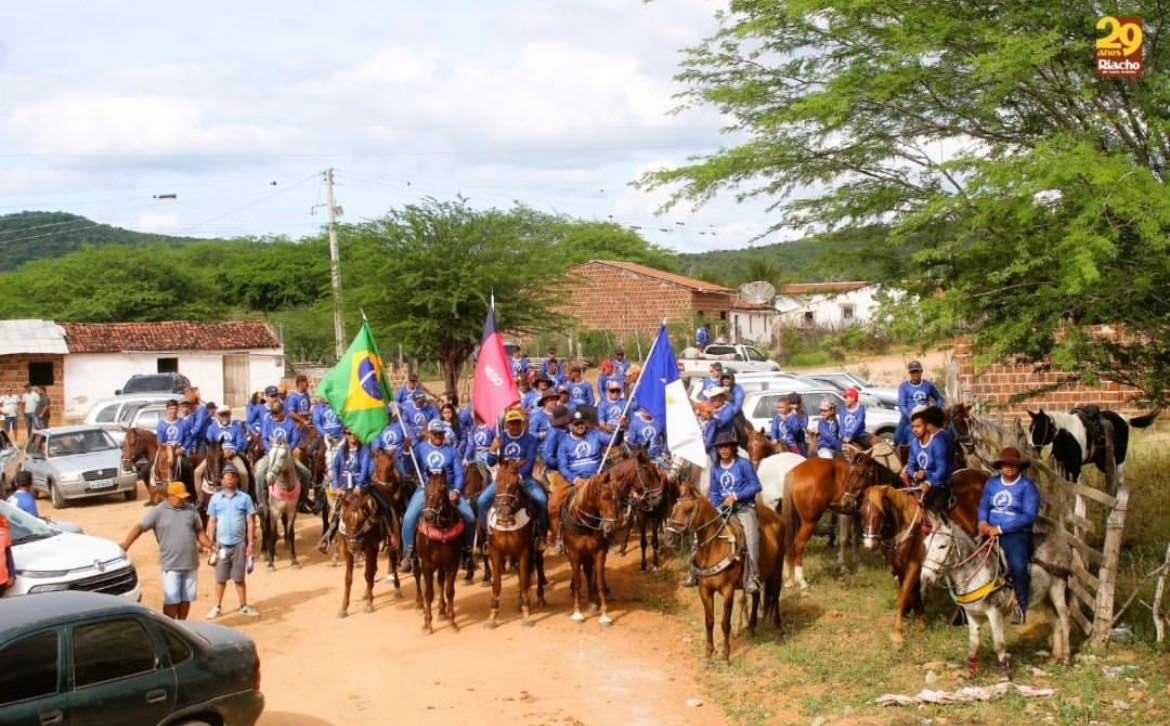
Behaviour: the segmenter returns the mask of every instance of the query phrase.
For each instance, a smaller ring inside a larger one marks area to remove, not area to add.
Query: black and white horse
[[[1071,481],[1079,481],[1082,468],[1086,464],[1092,463],[1103,472],[1107,471],[1106,448],[1090,430],[1101,419],[1111,421],[1113,432],[1113,449],[1118,483],[1124,480],[1124,467],[1127,455],[1130,427],[1145,428],[1151,425],[1158,416],[1160,411],[1127,420],[1114,411],[1101,409],[1094,406],[1087,406],[1068,413],[1037,411],[1028,411],[1031,421],[1029,427],[1029,439],[1037,455],[1043,447],[1051,444],[1053,456],[1061,473]]]

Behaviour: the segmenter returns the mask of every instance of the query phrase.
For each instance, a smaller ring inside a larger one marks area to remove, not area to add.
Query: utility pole
[[[326,185],[327,206],[329,219],[328,228],[331,269],[331,278],[334,306],[335,350],[337,361],[343,356],[345,348],[345,334],[342,303],[342,289],[336,219],[338,215],[342,213],[342,208],[336,205],[334,193],[334,168],[327,168],[324,173]]]

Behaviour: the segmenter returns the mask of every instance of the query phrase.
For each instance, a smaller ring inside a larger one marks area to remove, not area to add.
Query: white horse
[[[921,588],[944,579],[953,599],[966,611],[969,630],[968,666],[972,676],[977,672],[980,641],[979,619],[986,620],[990,628],[998,662],[1006,671],[1009,665],[1004,636],[1005,617],[1013,608],[1013,591],[1003,583],[1003,564],[997,547],[977,544],[963,529],[932,513],[927,513],[927,520],[930,530],[924,541],[925,558],[922,565]],[[1066,664],[1071,660],[1069,611],[1067,605],[1067,577],[1054,576],[1039,561],[1056,570],[1067,571],[1071,564],[1071,547],[1058,527],[1043,537],[1038,536],[1031,566],[1030,605],[1039,605],[1046,601],[1054,608],[1057,618],[1053,626],[1051,650],[1053,660]]]
[[[790,452],[781,452],[765,458],[760,462],[757,474],[762,486],[760,498],[767,507],[777,511],[783,495],[788,475],[795,467],[805,460],[803,456]]]
[[[278,533],[278,525],[283,524],[283,536],[288,546],[292,567],[300,569],[295,550],[295,523],[302,484],[290,449],[287,444],[273,444],[269,452],[256,466],[257,494],[263,496],[264,501],[260,508],[266,515],[262,514],[266,529],[264,540],[268,570],[275,570],[275,552]]]

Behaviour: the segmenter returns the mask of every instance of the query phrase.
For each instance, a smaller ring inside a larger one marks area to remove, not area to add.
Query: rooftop
[[[872,283],[864,281],[848,281],[842,282],[806,283],[784,285],[780,287],[779,294],[792,296],[826,294],[837,294],[849,292],[869,287]]]
[[[0,355],[27,354],[48,354],[59,355],[69,352],[66,345],[64,329],[52,321],[33,319],[17,319],[15,320],[0,320]]]
[[[640,264],[630,262],[609,260],[590,260],[587,264],[598,264],[617,268],[636,274],[652,278],[673,285],[686,288],[696,292],[732,294],[733,290],[716,284],[660,270]]]
[[[281,347],[280,340],[270,326],[262,321],[202,322],[176,321],[164,321],[149,323],[62,323],[70,353],[97,353],[149,351],[222,350],[271,349]]]

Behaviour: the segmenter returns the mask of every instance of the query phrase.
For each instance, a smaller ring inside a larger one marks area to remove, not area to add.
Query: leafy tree
[[[679,75],[688,104],[716,106],[748,140],[679,167],[644,175],[642,187],[672,187],[677,200],[704,201],[725,190],[769,200],[781,214],[774,225],[812,229],[886,229],[890,247],[912,254],[910,265],[883,265],[886,280],[908,288],[924,316],[923,340],[969,332],[984,355],[1021,354],[1072,370],[1133,383],[1157,400],[1170,391],[1170,255],[1166,255],[1170,215],[1165,176],[1170,147],[1170,82],[1166,75],[1170,51],[1161,41],[1167,17],[1159,3],[1139,0],[1124,11],[1145,18],[1145,79],[1135,82],[1096,79],[1092,63],[1096,19],[1106,12],[1096,2],[1053,0],[990,5],[966,0],[733,0],[715,35],[687,51]],[[1123,324],[1123,335],[1108,342],[1084,332],[1091,324]]]

